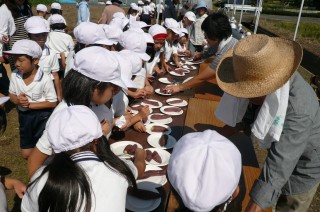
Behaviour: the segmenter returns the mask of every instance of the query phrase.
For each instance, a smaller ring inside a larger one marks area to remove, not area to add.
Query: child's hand
[[[152,86],[150,85],[146,85],[144,89],[145,89],[147,95],[150,95],[154,93],[154,90]]]
[[[134,92],[133,97],[133,98],[137,99],[140,98],[144,98],[147,94],[145,90],[143,89],[138,89]]]
[[[30,103],[29,103],[28,99],[24,93],[20,93],[17,97],[18,101],[18,104],[25,108],[29,108]]]
[[[18,195],[21,200],[23,196],[26,191],[26,185],[21,182],[22,181],[16,180],[15,180],[13,184],[13,186],[17,195]]]
[[[8,43],[9,39],[8,40],[8,36],[4,35],[2,38],[2,43],[4,44]]]
[[[111,131],[111,127],[109,123],[109,122],[104,119],[104,120],[101,121],[101,125],[102,131],[104,136],[107,136]]]
[[[166,64],[165,65],[165,69],[167,72],[172,71],[172,67]]]
[[[146,128],[142,122],[140,121],[136,123],[133,125],[133,126],[135,130],[142,133],[142,132],[146,132]]]
[[[149,106],[146,106],[142,107],[143,108],[139,111],[139,115],[140,115],[142,119],[145,118],[147,118],[150,113]]]
[[[176,66],[179,68],[183,67],[182,66],[180,62],[179,62],[175,64],[177,65]]]

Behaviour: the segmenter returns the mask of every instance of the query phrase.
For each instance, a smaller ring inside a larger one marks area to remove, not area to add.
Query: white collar
[[[42,53],[42,56],[46,56],[50,55],[50,49],[46,46],[48,45],[44,45]]]
[[[43,75],[43,71],[39,68],[38,68],[37,72],[33,80],[33,82],[36,82],[41,80]],[[16,69],[17,71],[17,77],[21,79],[22,79],[23,75],[20,71]]]

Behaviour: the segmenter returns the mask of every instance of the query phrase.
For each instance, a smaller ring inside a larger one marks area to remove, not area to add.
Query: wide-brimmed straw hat
[[[219,86],[223,91],[236,97],[249,98],[264,96],[273,92],[284,85],[291,77],[298,67],[301,61],[303,53],[303,50],[300,44],[294,41],[276,37],[272,37],[258,34],[260,35],[252,35],[240,40],[236,45],[233,50],[230,50],[225,54],[217,68],[216,78]]]

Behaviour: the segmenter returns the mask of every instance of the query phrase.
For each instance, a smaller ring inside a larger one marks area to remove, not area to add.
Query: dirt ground
[[[19,141],[19,133],[17,113],[14,107],[8,114],[7,118],[8,120],[8,126],[6,131],[0,138],[0,174],[7,175],[7,173],[9,177],[17,178],[27,183],[28,181],[26,168],[28,163],[20,156]],[[68,33],[72,35],[72,29],[76,26],[77,20],[77,11],[75,5],[65,4],[64,3],[63,8],[64,9],[63,14],[66,19],[68,26]],[[15,196],[14,191],[8,191],[7,196],[9,204],[9,209],[12,211],[19,211],[19,200]],[[91,6],[90,10],[91,14],[91,21],[96,22],[98,21],[104,8],[103,6]],[[312,212],[320,212],[320,188],[315,196],[309,211]],[[259,147],[258,145],[254,144],[255,149],[257,157],[260,167],[262,167],[264,159],[266,156],[266,152]],[[314,47],[315,50],[316,51],[320,51],[320,47],[315,47],[311,43],[310,47]],[[302,41],[304,45],[308,45],[308,41]],[[284,32],[280,34],[285,36],[289,35]],[[309,76],[308,74],[305,76]]]

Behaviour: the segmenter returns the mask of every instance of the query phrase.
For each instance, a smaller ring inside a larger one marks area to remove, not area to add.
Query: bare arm
[[[36,147],[35,147],[32,152],[28,159],[28,177],[31,178],[36,171],[42,166],[45,161],[49,156],[43,153]]]
[[[59,76],[58,72],[52,72],[52,73],[54,80],[54,84],[57,94],[58,101],[61,102],[62,100],[62,90]]]
[[[146,154],[144,150],[140,148],[137,148],[135,152],[135,157],[134,164],[136,167],[138,171],[138,175],[137,179],[141,178],[143,174],[145,171],[146,164],[145,162]]]
[[[57,103],[55,102],[50,102],[47,101],[43,102],[35,102],[29,103],[29,109],[39,109],[52,108],[56,107]]]

